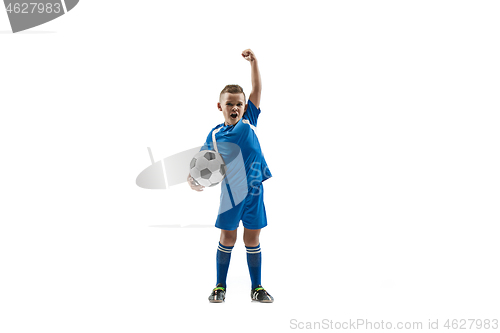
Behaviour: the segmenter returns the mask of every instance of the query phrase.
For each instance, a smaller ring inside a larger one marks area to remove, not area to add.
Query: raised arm
[[[260,104],[261,90],[261,79],[257,60],[252,50],[247,49],[242,52],[243,57],[250,62],[251,66],[251,72],[252,90],[249,96],[249,99],[258,109]]]

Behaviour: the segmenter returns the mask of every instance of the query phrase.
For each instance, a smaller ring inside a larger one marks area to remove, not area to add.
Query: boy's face
[[[226,93],[221,96],[221,100],[218,104],[218,109],[223,112],[223,114],[225,121],[225,125],[235,125],[241,119],[245,112],[247,108],[245,101],[244,93],[231,94],[233,93]]]

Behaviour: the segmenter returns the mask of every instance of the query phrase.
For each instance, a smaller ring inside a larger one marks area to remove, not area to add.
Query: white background
[[[499,302],[498,235],[500,187],[499,171],[500,5],[495,1],[246,1],[82,1],[65,16],[22,33],[12,34],[6,13],[0,10],[0,143],[1,147],[0,182],[0,332],[201,332],[205,331],[272,332],[289,331],[291,318],[302,322],[323,320],[419,321],[455,319],[498,319]],[[263,256],[262,283],[276,299],[274,304],[250,303],[250,282],[241,234],[231,257],[226,304],[209,304],[207,298],[215,283],[215,258],[219,232],[213,226],[218,206],[219,187],[196,194],[184,184],[165,190],[146,190],[135,186],[136,176],[151,163],[146,147],[151,147],[156,160],[202,144],[209,130],[224,119],[216,107],[219,92],[226,84],[237,83],[250,93],[250,65],[239,54],[250,47],[259,59],[263,85],[258,135],[273,177],[265,183],[265,199],[269,224],[261,233]]]

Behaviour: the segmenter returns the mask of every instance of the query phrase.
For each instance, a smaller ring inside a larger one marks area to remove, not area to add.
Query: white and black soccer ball
[[[220,183],[224,178],[226,174],[226,166],[222,157],[220,154],[214,151],[206,150],[202,150],[196,154],[193,158],[190,163],[190,174],[194,179],[197,183],[206,187],[211,187],[216,185]]]

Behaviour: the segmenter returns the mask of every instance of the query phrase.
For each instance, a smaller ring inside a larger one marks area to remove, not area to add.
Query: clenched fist
[[[255,60],[257,60],[256,59],[255,55],[251,49],[247,49],[242,52],[242,56],[247,60],[251,62]]]

